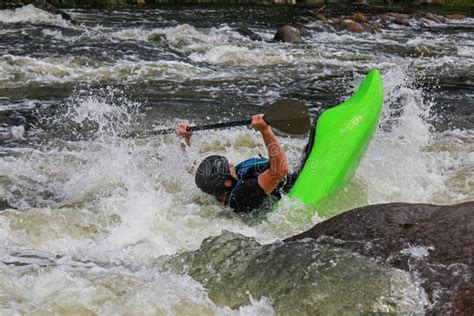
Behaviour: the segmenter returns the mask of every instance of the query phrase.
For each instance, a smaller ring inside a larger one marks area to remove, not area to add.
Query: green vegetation
[[[474,7],[474,0],[444,0],[443,3],[448,6],[461,6],[470,7],[468,6]]]

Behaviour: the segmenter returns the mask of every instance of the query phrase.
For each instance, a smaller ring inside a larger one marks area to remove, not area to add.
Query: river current
[[[383,72],[385,101],[379,127],[366,156],[350,184],[318,207],[328,208],[330,215],[373,203],[406,202],[452,204],[474,199],[474,38],[472,18],[432,25],[427,28],[394,26],[375,33],[354,34],[333,30],[319,21],[306,25],[302,45],[272,42],[277,27],[292,22],[297,15],[295,7],[279,6],[243,7],[236,6],[95,8],[67,10],[78,23],[74,24],[30,6],[0,11],[0,116],[4,121],[0,128],[0,198],[6,205],[0,213],[0,314],[28,313],[225,315],[326,314],[382,312],[423,313],[429,302],[416,275],[377,265],[374,261],[348,251],[325,246],[280,243],[283,239],[305,230],[322,220],[319,216],[308,216],[304,206],[284,198],[275,213],[239,216],[199,191],[184,167],[186,163],[176,136],[121,137],[128,134],[173,126],[183,120],[199,124],[246,118],[263,111],[265,105],[282,98],[298,99],[310,107],[313,118],[327,108],[348,98],[368,71],[375,66]],[[212,153],[226,155],[233,163],[265,152],[259,134],[247,127],[226,130],[195,132],[188,159],[200,159]],[[296,166],[307,139],[280,135],[292,166]],[[255,42],[235,31],[244,26],[261,35],[265,41]],[[413,256],[422,256],[425,250],[413,248]]]

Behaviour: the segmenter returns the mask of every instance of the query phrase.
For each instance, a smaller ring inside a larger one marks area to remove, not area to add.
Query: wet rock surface
[[[0,126],[10,126],[15,125],[16,121],[5,113],[0,112]]]
[[[277,31],[274,37],[274,40],[278,41],[291,43],[296,44],[303,43],[301,36],[300,30],[294,27],[287,25],[280,27]]]
[[[303,240],[320,244],[328,244],[355,251],[365,256],[375,258],[383,264],[412,272],[422,279],[422,284],[433,305],[429,308],[430,312],[439,313],[474,315],[473,295],[474,281],[474,201],[450,206],[442,206],[423,204],[396,203],[363,207],[343,213],[318,224],[308,231],[290,238],[285,241]]]
[[[241,35],[245,37],[247,37],[254,41],[261,41],[263,40],[261,36],[256,33],[245,27],[239,27],[241,28],[237,28],[236,31],[237,32]]]
[[[0,211],[1,211],[11,208],[11,207],[5,199],[0,199]]]
[[[346,19],[341,22],[348,31],[360,33],[364,31],[364,29],[362,25],[354,21],[349,19]]]
[[[63,19],[72,23],[73,24],[77,24],[77,23],[69,14],[64,11],[57,8],[49,3],[45,2],[40,2],[36,3],[31,4],[37,8],[55,15],[60,15]]]
[[[385,313],[402,314],[421,314],[427,301],[425,292],[420,289],[418,283],[414,283],[408,272],[380,265],[374,260],[348,250],[321,244],[295,242],[260,244],[255,239],[231,232],[225,231],[220,235],[205,239],[198,250],[182,253],[176,256],[159,258],[155,263],[157,268],[181,274],[187,274],[204,285],[211,299],[219,306],[231,306],[236,309],[249,303],[249,297],[256,299],[269,298],[272,302],[272,307],[276,315],[334,315],[353,314],[360,315]]]
[[[31,116],[32,114],[25,111],[3,111],[5,112],[0,112],[0,129],[3,128],[10,127],[21,126],[26,129],[29,129],[29,125],[27,124],[25,116]]]

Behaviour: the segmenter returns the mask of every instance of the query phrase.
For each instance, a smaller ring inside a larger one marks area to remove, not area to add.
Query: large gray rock
[[[287,25],[284,26],[279,28],[276,33],[274,37],[274,40],[284,42],[292,43],[296,44],[303,43],[303,40],[302,40],[300,31],[297,28]]]
[[[433,305],[429,308],[431,313],[474,315],[474,201],[450,206],[398,203],[368,206],[343,213],[316,225],[310,230],[286,240],[292,241],[310,238],[309,242],[332,245],[356,251],[363,255],[377,259],[381,263],[412,272],[421,277],[423,287],[428,294]]]

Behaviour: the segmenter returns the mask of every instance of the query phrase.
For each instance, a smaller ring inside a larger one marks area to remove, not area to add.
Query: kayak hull
[[[372,69],[366,76],[353,96],[346,101],[323,112],[316,123],[316,131],[313,144],[299,175],[287,196],[301,201],[306,205],[311,205],[326,197],[345,184],[353,177],[362,159],[377,128],[383,103],[383,85],[380,73],[377,69]],[[317,210],[313,208],[307,208],[313,212],[317,211],[319,215],[324,216],[324,210]]]

